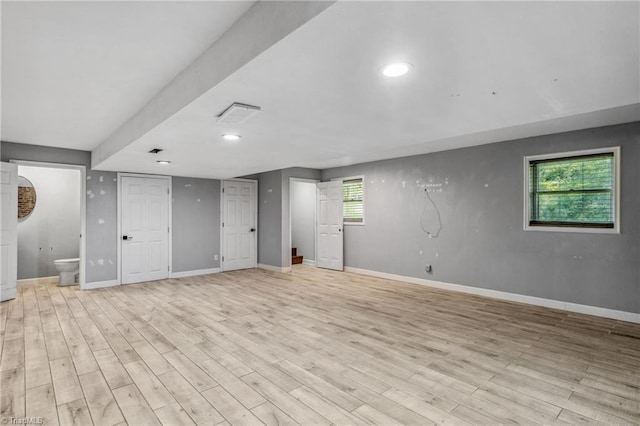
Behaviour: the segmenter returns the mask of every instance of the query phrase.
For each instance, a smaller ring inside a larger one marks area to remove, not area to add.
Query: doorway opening
[[[17,242],[17,278],[20,283],[55,283],[62,286],[71,285],[85,285],[85,237],[86,229],[85,166],[23,161],[15,160],[18,169]]]
[[[317,193],[316,184],[320,181],[316,180],[297,178],[290,178],[289,187],[290,212],[289,216],[290,236],[289,246],[291,254],[290,266],[301,264],[316,266],[316,252],[317,248],[316,239],[316,199]]]

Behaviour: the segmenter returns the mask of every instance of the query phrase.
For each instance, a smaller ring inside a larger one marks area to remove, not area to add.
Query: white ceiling
[[[322,168],[568,130],[638,120],[640,61],[640,11],[638,2],[338,2],[267,50],[157,127],[97,165],[98,169],[216,178],[226,178],[292,166]],[[96,114],[84,113],[82,122],[98,128],[88,138],[90,129],[78,129],[69,100],[48,130],[39,124],[38,117],[22,120],[5,114],[4,108],[20,97],[6,97],[3,77],[3,121],[26,137],[18,142],[48,144],[41,137],[54,128],[61,141],[83,138],[85,149],[93,148],[147,100],[119,98]],[[233,127],[219,125],[214,117],[235,101],[259,105],[264,111],[246,123]],[[156,52],[140,60],[140,73],[131,90],[142,80],[163,74],[167,55]],[[411,73],[399,79],[385,79],[377,73],[382,64],[399,60],[410,62],[414,67]],[[69,81],[67,90],[79,96],[109,75],[99,66],[99,79],[89,71],[81,81]],[[148,150],[155,147],[163,148],[162,158],[172,160],[172,165],[158,166]],[[219,136],[229,130],[243,135],[239,143],[224,142]],[[54,110],[56,98],[63,99],[64,92],[52,97],[36,95]],[[99,95],[93,94],[76,108],[99,101]],[[146,37],[132,33],[128,43],[141,43]],[[43,128],[38,140],[29,134]],[[122,54],[116,45],[111,54]],[[123,8],[133,7],[132,3],[121,3]],[[168,77],[181,68],[177,64]],[[5,18],[3,9],[3,51]],[[52,90],[46,83],[40,90]],[[87,37],[95,32],[87,27]]]
[[[103,2],[81,1],[18,2],[2,1],[2,140],[50,146],[90,150],[97,146],[227,30],[254,2],[248,1],[208,2]]]

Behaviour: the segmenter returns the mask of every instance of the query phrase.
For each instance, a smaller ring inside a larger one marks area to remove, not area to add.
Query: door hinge
[[[167,194],[170,194],[170,191],[168,187],[167,190]]]
[[[170,231],[170,227],[168,227],[167,230],[168,234]]]
[[[222,226],[224,229],[225,225],[224,222],[222,222]]]
[[[222,261],[224,261],[224,256],[222,256]]]

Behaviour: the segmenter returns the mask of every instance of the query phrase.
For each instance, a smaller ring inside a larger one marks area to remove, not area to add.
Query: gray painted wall
[[[258,263],[278,267],[289,267],[291,261],[289,211],[289,179],[292,177],[310,179],[320,179],[320,171],[318,170],[294,167],[282,170],[272,171],[244,177],[245,179],[258,179]]]
[[[323,180],[356,175],[365,175],[365,226],[345,226],[345,265],[353,267],[465,285],[631,312],[640,313],[640,174],[640,122],[630,124],[564,133],[325,170],[322,174]],[[611,146],[622,146],[621,235],[523,231],[523,156]],[[430,238],[422,228],[434,235],[438,228],[437,212],[425,195],[425,187],[440,212],[442,229],[438,238]],[[425,264],[433,264],[433,274],[424,273]]]
[[[302,255],[305,260],[315,261],[315,228],[316,206],[316,183],[292,181],[291,184],[290,194],[291,212],[291,235],[292,247],[296,247],[298,255]]]
[[[255,176],[258,180],[258,263],[263,264],[280,267],[282,266],[281,254],[282,242],[282,170],[258,174],[260,175]]]
[[[36,145],[31,145],[1,141],[0,144],[0,158],[2,162],[8,162],[11,160],[19,160],[79,165],[83,165],[90,169],[91,153],[87,151],[48,147]]]
[[[25,166],[19,165],[18,174],[28,179],[34,186],[36,193],[36,206],[30,215],[18,220],[18,279],[23,279],[56,276],[58,273],[54,265],[56,259],[79,258],[80,230],[80,170]]]
[[[87,231],[86,283],[117,280],[117,252],[119,241],[117,229],[117,173],[111,172],[88,170],[86,180],[86,191],[87,195],[86,208],[87,217],[86,222]]]
[[[117,279],[117,231],[116,210],[117,206],[115,173],[89,170],[91,161],[91,152],[6,142],[2,141],[0,145],[0,160],[6,162],[13,160],[18,160],[65,164],[83,165],[87,168],[86,183],[86,282],[94,282]]]
[[[220,268],[220,260],[214,260],[214,256],[220,254],[220,180],[172,177],[172,221],[173,225],[172,236],[172,272],[179,272],[215,268]]]

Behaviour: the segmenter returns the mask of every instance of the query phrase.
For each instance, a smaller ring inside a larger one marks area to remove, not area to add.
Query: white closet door
[[[223,271],[252,268],[257,267],[257,226],[256,222],[257,212],[257,187],[256,182],[246,181],[224,181],[222,201],[223,207],[222,217],[223,258],[222,267]]]
[[[17,165],[4,162],[0,164],[0,261],[0,301],[4,301],[14,299],[16,295],[17,277],[17,201],[18,197],[17,190]]]
[[[168,192],[168,180],[163,178],[122,177],[121,182],[122,194],[121,198],[122,260],[122,283],[126,284],[163,279],[169,277],[169,228],[168,211],[169,205]]]
[[[343,208],[342,181],[317,183],[317,267],[332,269],[342,271],[344,267],[343,254]]]

